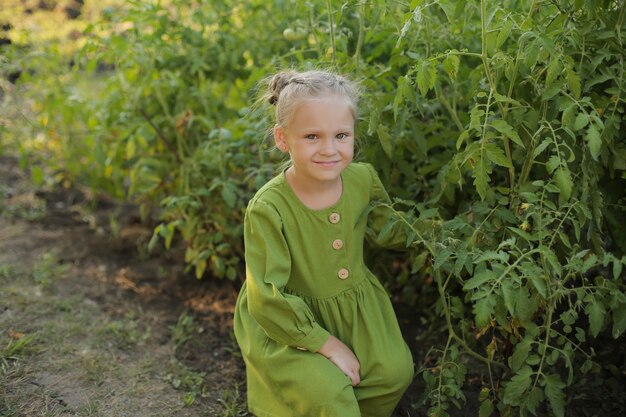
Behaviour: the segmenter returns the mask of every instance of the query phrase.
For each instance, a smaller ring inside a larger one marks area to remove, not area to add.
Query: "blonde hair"
[[[269,80],[267,93],[265,97],[275,108],[275,114],[276,124],[287,129],[298,104],[304,100],[328,95],[344,96],[356,121],[358,110],[359,91],[355,83],[342,76],[327,71],[315,70],[300,72],[290,70],[277,73]]]

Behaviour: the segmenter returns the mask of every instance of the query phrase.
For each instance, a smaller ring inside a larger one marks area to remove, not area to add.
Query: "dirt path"
[[[144,248],[149,231],[135,222],[132,211],[121,215],[118,238],[111,238],[101,229],[113,207],[101,206],[87,212],[83,201],[71,193],[53,194],[36,194],[13,159],[5,157],[0,159],[0,371],[0,416],[226,416],[245,415],[240,387],[245,375],[232,335],[232,313],[237,290],[228,282],[199,282],[183,274],[183,266],[173,261],[173,253],[146,254]]]

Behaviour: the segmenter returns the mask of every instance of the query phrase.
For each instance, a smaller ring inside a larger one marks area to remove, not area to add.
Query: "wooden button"
[[[342,249],[344,244],[342,240],[341,239],[337,239],[332,242],[332,246],[335,250],[339,250]]]
[[[340,215],[337,213],[334,212],[329,215],[329,219],[330,223],[335,224],[339,223],[340,219]]]
[[[348,278],[350,273],[349,273],[348,269],[344,268],[341,268],[338,272],[338,277],[343,280],[347,279]]]

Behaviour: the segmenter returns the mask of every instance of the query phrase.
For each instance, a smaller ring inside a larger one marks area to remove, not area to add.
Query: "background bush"
[[[259,187],[275,174],[279,156],[271,150],[266,136],[271,124],[269,105],[257,102],[259,83],[280,68],[330,67],[361,82],[364,94],[358,127],[359,159],[374,163],[401,211],[393,221],[403,222],[421,248],[403,257],[373,253],[378,274],[386,279],[388,288],[421,316],[432,307],[445,322],[446,336],[420,363],[427,389],[421,403],[432,416],[447,416],[453,403],[459,408],[470,391],[477,398],[480,415],[587,415],[624,409],[623,389],[625,360],[622,345],[626,326],[624,194],[626,189],[624,30],[625,1],[562,0],[389,2],[385,1],[172,1],[164,2],[129,2],[123,7],[104,8],[100,22],[83,28],[80,50],[67,52],[51,46],[39,51],[17,44],[6,50],[3,72],[21,70],[22,93],[32,101],[37,123],[25,131],[14,128],[3,146],[19,151],[24,161],[41,161],[46,169],[32,169],[36,176],[67,184],[79,183],[141,204],[144,214],[159,218],[151,246],[181,239],[186,249],[185,259],[198,278],[208,275],[232,279],[243,278],[242,216],[247,201]],[[607,402],[597,395],[600,390],[612,400]]]

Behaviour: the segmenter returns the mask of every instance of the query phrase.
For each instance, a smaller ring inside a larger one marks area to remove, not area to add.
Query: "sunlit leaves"
[[[437,76],[436,61],[432,60],[422,60],[416,64],[415,68],[417,85],[422,96],[426,96],[426,95],[430,89],[434,88]]]

